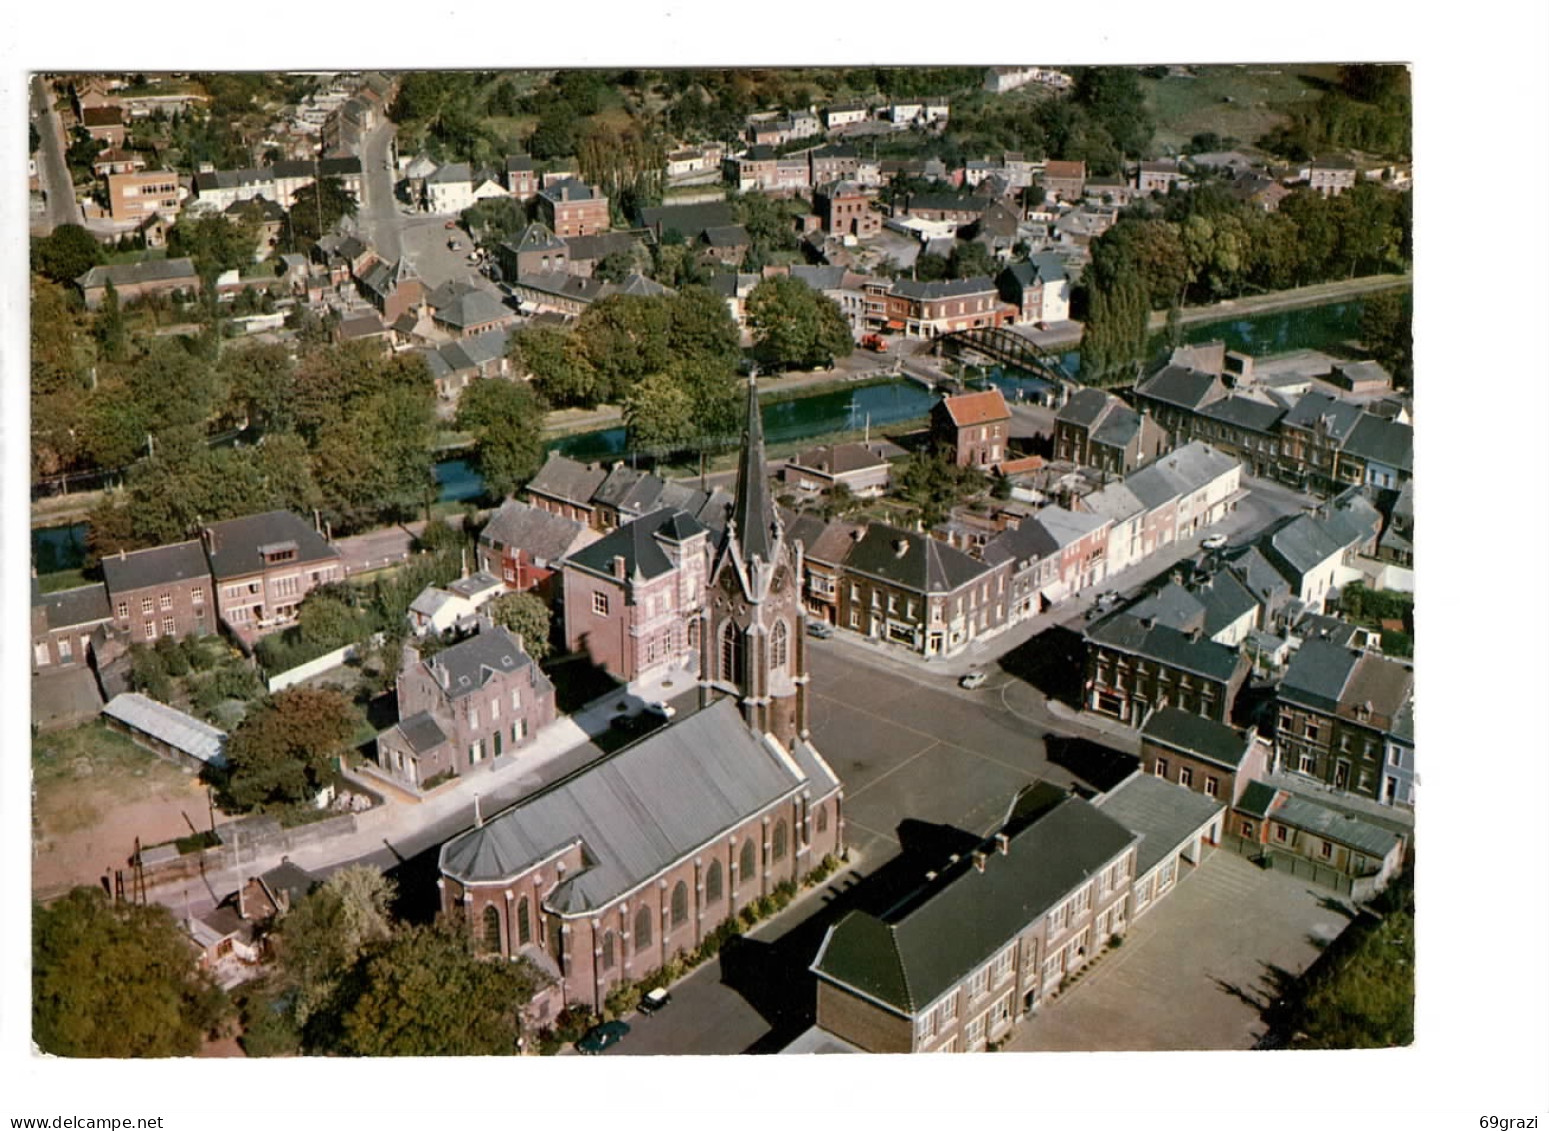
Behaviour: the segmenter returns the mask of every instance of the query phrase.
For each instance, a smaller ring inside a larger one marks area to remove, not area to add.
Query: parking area
[[[1349,915],[1332,893],[1278,872],[1263,870],[1231,851],[1216,849],[1181,879],[1176,889],[1133,925],[1120,949],[1107,952],[1076,985],[1021,1024],[1007,1048],[1019,1051],[1248,1049],[1264,1031],[1259,1011],[1349,923]]]

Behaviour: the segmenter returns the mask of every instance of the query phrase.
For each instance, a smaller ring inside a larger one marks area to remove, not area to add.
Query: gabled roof
[[[1123,612],[1099,621],[1087,630],[1086,636],[1089,642],[1222,682],[1230,681],[1243,661],[1235,650],[1202,637],[1197,638],[1157,623],[1148,628],[1137,618]]]
[[[1285,414],[1281,422],[1283,427],[1312,430],[1320,421],[1328,435],[1341,443],[1348,437],[1363,413],[1359,406],[1330,396],[1320,392],[1309,392],[1301,397],[1293,408]]]
[[[564,846],[581,844],[585,865],[544,896],[546,905],[578,913],[602,907],[804,785],[798,758],[787,761],[745,725],[734,699],[725,698],[696,713],[672,723],[519,803],[441,847],[440,868],[446,875],[468,882],[496,881],[516,876]]]
[[[1090,427],[1097,423],[1114,404],[1118,403],[1118,398],[1103,390],[1095,388],[1083,387],[1071,395],[1065,404],[1056,414],[1056,421]]]
[[[471,183],[473,175],[468,163],[449,163],[440,167],[427,178],[427,183],[437,185],[459,183]]]
[[[1385,857],[1399,845],[1400,839],[1396,834],[1344,811],[1323,805],[1312,799],[1283,790],[1268,814],[1271,818],[1289,826],[1341,844],[1380,859]]]
[[[873,522],[852,545],[846,561],[846,569],[926,594],[951,592],[977,579],[993,568],[930,536]]]
[[[641,227],[656,228],[659,223],[663,234],[675,231],[690,240],[709,227],[738,223],[737,215],[730,205],[723,202],[708,202],[694,205],[671,205],[641,209],[638,218]]]
[[[1204,630],[1205,624],[1205,611],[1203,605],[1190,592],[1174,581],[1168,581],[1163,587],[1124,609],[1125,613],[1136,618],[1147,618],[1183,633],[1196,629]]]
[[[625,579],[649,580],[669,572],[675,567],[658,539],[681,541],[704,529],[696,520],[672,508],[665,508],[620,526],[604,537],[573,553],[567,560],[568,565],[605,577],[615,578],[615,559],[623,558]]]
[[[1285,700],[1332,714],[1336,710],[1361,654],[1329,641],[1307,640],[1292,658],[1280,685],[1279,696]]]
[[[1213,637],[1248,613],[1260,607],[1261,603],[1242,580],[1229,570],[1219,570],[1201,583],[1192,585],[1190,591],[1205,611],[1204,632]]]
[[[1307,515],[1296,515],[1260,540],[1272,560],[1276,560],[1295,574],[1297,580],[1321,564],[1343,552],[1348,545],[1331,536],[1324,524]]]
[[[101,561],[104,579],[110,592],[116,593],[210,576],[210,570],[203,548],[197,540],[183,542],[105,557]]]
[[[483,687],[491,680],[532,668],[531,677],[535,686],[548,687],[547,677],[535,667],[514,636],[502,626],[489,626],[487,622],[477,634],[436,654],[423,662],[436,678],[448,699],[454,701]]]
[[[527,485],[526,491],[588,508],[592,507],[595,494],[608,476],[608,471],[594,465],[583,464],[551,450],[542,467]]]
[[[1055,505],[1043,508],[1032,518],[1021,525],[1036,525],[1043,529],[1055,547],[1062,548],[1077,542],[1108,524],[1109,520],[1105,516],[1067,510],[1063,507]]]
[[[1148,774],[1136,774],[1095,801],[1096,806],[1139,839],[1135,875],[1144,876],[1226,808],[1224,803],[1179,784]]]
[[[584,524],[516,500],[508,500],[492,516],[480,534],[479,543],[501,549],[518,549],[524,551],[539,565],[559,562],[587,528]]]
[[[998,387],[981,392],[944,398],[939,404],[956,426],[962,428],[1010,419],[1011,413]]]
[[[630,251],[635,245],[637,241],[636,237],[626,232],[607,232],[566,238],[562,241],[567,248],[572,261],[600,260],[613,253]]]
[[[793,542],[803,542],[805,560],[832,566],[841,565],[846,559],[850,549],[863,529],[861,525],[836,519],[826,522],[811,513],[804,513],[793,520],[788,530],[788,538]]]
[[[433,716],[426,710],[399,721],[395,726],[410,748],[417,754],[425,754],[435,749],[447,741],[447,736]]]
[[[1169,364],[1140,383],[1136,391],[1141,395],[1192,411],[1224,394],[1225,389],[1216,375],[1174,364]]]
[[[882,916],[852,910],[829,930],[810,969],[820,977],[849,988],[905,1015],[917,1014],[973,971],[1136,840],[1134,834],[1105,812],[1080,798],[1066,797],[1009,836],[1004,856],[990,847],[981,872],[970,858],[960,860]]]
[[[35,589],[31,604],[35,607],[40,606],[45,609],[46,623],[51,630],[87,625],[112,620],[112,613],[105,584],[96,584],[39,594]]]
[[[483,290],[474,290],[437,309],[434,316],[435,320],[454,327],[463,327],[488,323],[515,317],[515,312]]]
[[[735,224],[706,227],[699,237],[708,247],[731,247],[746,246],[751,243],[751,238],[744,227]]]
[[[147,260],[139,263],[102,266],[96,266],[74,281],[84,289],[101,286],[110,281],[119,289],[129,285],[158,281],[187,280],[191,285],[198,282],[198,274],[190,258],[183,257],[163,260]]]
[[[1273,432],[1277,424],[1286,413],[1285,409],[1278,405],[1242,396],[1231,395],[1203,406],[1198,410],[1201,415],[1237,427],[1266,434]]]
[[[1025,520],[1016,527],[1009,528],[997,535],[984,546],[981,552],[984,561],[991,565],[998,565],[1008,560],[1018,562],[1042,559],[1058,552],[1059,546],[1050,533],[1037,523]]]
[[[1253,743],[1253,737],[1228,726],[1175,707],[1165,707],[1151,714],[1140,731],[1142,739],[1191,755],[1198,756],[1235,771]]]
[[[223,765],[226,733],[176,709],[137,693],[125,693],[114,697],[103,709],[103,714],[121,722],[181,752],[212,766]]]
[[[261,552],[266,547],[294,542],[296,553],[285,565],[337,560],[340,556],[337,550],[300,517],[288,511],[278,510],[210,524],[208,528],[213,534],[213,544],[208,556],[213,577],[220,579],[259,572],[267,567]]]
[[[525,227],[516,240],[507,244],[519,253],[550,251],[569,251],[566,241],[557,236],[546,224],[534,223]]]
[[[941,280],[926,282],[904,279],[895,280],[891,288],[891,293],[919,301],[931,301],[943,299],[978,295],[998,292],[994,280],[987,276],[975,276],[967,278],[952,280]]]
[[[1385,465],[1404,471],[1412,471],[1413,453],[1413,430],[1411,426],[1363,413],[1345,441],[1344,450],[1368,461]]]

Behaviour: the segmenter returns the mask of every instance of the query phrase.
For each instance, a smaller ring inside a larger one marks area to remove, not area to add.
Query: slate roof
[[[844,266],[792,266],[789,273],[791,278],[804,283],[811,289],[819,292],[838,289],[842,287],[846,270]]]
[[[835,566],[845,562],[858,534],[864,529],[861,525],[836,519],[825,523],[814,515],[804,514],[796,519],[788,530],[788,537],[792,542],[799,541],[803,543],[805,560]]]
[[[818,976],[847,987],[907,1015],[922,1011],[1136,840],[1115,818],[1080,798],[1067,797],[1010,835],[1007,854],[989,853],[982,872],[966,857],[905,902],[881,916],[852,910],[828,931],[810,970]]]
[[[960,211],[982,213],[991,203],[989,198],[948,193],[922,192],[909,196],[906,209],[911,214],[918,210]]]
[[[210,576],[210,569],[201,545],[197,539],[103,558],[101,562],[104,578],[110,592],[115,593]]]
[[[957,427],[977,426],[985,423],[1009,419],[1011,414],[999,389],[992,389],[986,391],[958,396],[946,396],[939,404]]]
[[[1142,878],[1226,808],[1224,803],[1182,785],[1147,774],[1136,774],[1095,802],[1100,810],[1139,838],[1135,875]]]
[[[1220,570],[1201,583],[1192,586],[1190,592],[1205,611],[1204,631],[1207,636],[1214,636],[1251,611],[1260,607],[1260,602],[1241,579],[1228,570]]]
[[[1330,396],[1320,392],[1309,392],[1301,397],[1290,411],[1286,413],[1281,423],[1283,427],[1312,430],[1317,422],[1322,420],[1327,434],[1338,442],[1346,440],[1364,412],[1359,406]]]
[[[435,749],[447,741],[447,736],[433,716],[426,710],[399,721],[396,727],[412,750],[418,754],[424,754]]]
[[[1085,496],[1081,503],[1090,513],[1106,518],[1117,524],[1151,509],[1124,482],[1114,482]]]
[[[48,627],[53,630],[91,624],[112,619],[112,612],[104,583],[98,583],[41,594],[34,591],[31,605],[44,607]]]
[[[552,184],[541,190],[538,195],[552,202],[575,202],[588,201],[598,197],[592,187],[577,178],[571,177]]]
[[[981,554],[984,561],[993,566],[1008,560],[1019,562],[1041,559],[1058,552],[1060,546],[1040,524],[1025,520],[1016,527],[1007,529],[993,538],[983,547]]]
[[[1160,624],[1147,628],[1136,618],[1124,612],[1095,623],[1085,634],[1090,642],[1222,682],[1228,682],[1236,672],[1240,658],[1235,650],[1204,638],[1193,640],[1188,635]]]
[[[1152,713],[1141,730],[1142,738],[1184,753],[1200,757],[1232,770],[1237,769],[1252,743],[1252,738],[1231,727],[1175,707],[1166,707]]]
[[[496,676],[532,668],[534,686],[548,686],[548,679],[532,662],[513,635],[502,626],[483,627],[476,635],[436,654],[424,662],[435,675],[448,699],[453,701],[481,688]]]
[[[589,303],[605,296],[611,286],[596,279],[576,276],[560,271],[521,273],[514,282],[517,286],[529,288],[536,291]]]
[[[508,242],[507,246],[513,248],[519,253],[538,251],[568,251],[568,243],[556,235],[548,226],[541,223],[533,223],[524,228],[516,240]]]
[[[562,241],[567,248],[572,261],[583,261],[600,260],[613,253],[630,251],[636,243],[636,238],[625,232],[608,232],[571,237]]]
[[[1329,641],[1308,639],[1297,651],[1287,668],[1279,689],[1279,697],[1287,701],[1332,714],[1336,709],[1359,658],[1359,654]]]
[[[436,320],[458,328],[492,322],[514,316],[514,312],[488,293],[481,290],[474,290],[437,309],[434,316]]]
[[[1140,431],[1143,423],[1142,416],[1120,402],[1111,406],[1109,411],[1094,430],[1089,434],[1090,443],[1124,449]]]
[[[1255,780],[1250,782],[1235,805],[1235,809],[1251,816],[1262,818],[1268,815],[1278,793],[1275,788],[1261,781]]]
[[[747,565],[755,557],[768,564],[774,564],[782,535],[779,516],[775,511],[766,469],[762,419],[755,378],[750,379],[747,386],[746,411],[730,518],[743,564]]]
[[[972,582],[988,572],[991,567],[948,545],[927,535],[873,522],[852,545],[846,561],[846,569],[926,594],[950,592]]]
[[[115,696],[103,709],[103,714],[209,765],[218,766],[224,764],[226,733],[176,709],[137,693],[125,693]]]
[[[696,520],[672,508],[663,509],[624,524],[604,537],[577,551],[567,559],[568,564],[607,577],[614,577],[614,558],[624,558],[626,577],[649,580],[669,572],[673,567],[657,536],[679,541],[705,530]]]
[[[1090,427],[1100,420],[1110,406],[1117,398],[1098,388],[1081,388],[1071,396],[1056,415],[1056,420],[1086,427]]]
[[[1199,409],[1200,415],[1240,428],[1266,434],[1273,432],[1276,425],[1286,413],[1286,409],[1278,405],[1242,396],[1229,396],[1220,400],[1210,403]]]
[[[654,229],[660,223],[663,236],[668,232],[676,231],[691,240],[708,227],[737,224],[737,215],[731,206],[723,202],[708,202],[694,205],[672,205],[640,209],[638,216],[640,226]]]
[[[266,568],[259,548],[293,541],[296,545],[296,556],[284,564],[290,566],[339,559],[339,552],[328,543],[305,521],[289,511],[280,510],[209,524],[214,535],[213,550],[208,555],[212,574],[217,580],[259,572]]]
[[[426,301],[433,309],[439,309],[450,304],[460,297],[478,291],[478,287],[464,279],[452,279],[436,287],[427,294]]]
[[[429,184],[471,183],[472,173],[470,166],[466,163],[450,163],[441,166],[426,179]]]
[[[103,266],[96,266],[74,281],[84,289],[103,286],[110,280],[117,289],[141,283],[184,279],[192,284],[197,282],[198,276],[191,259],[185,257],[163,260],[149,260],[138,263]]]
[[[789,466],[814,470],[829,474],[839,474],[886,465],[889,458],[887,451],[879,444],[867,444],[860,441],[839,444],[818,446],[799,453],[787,460]]]
[[[1227,567],[1248,589],[1255,599],[1267,605],[1289,595],[1290,587],[1286,579],[1269,561],[1257,546],[1252,546],[1231,559]]]
[[[1409,425],[1388,420],[1369,414],[1362,414],[1345,441],[1344,450],[1368,461],[1393,467],[1406,472],[1412,471],[1413,455],[1413,428]]]
[[[1205,612],[1203,605],[1191,593],[1176,582],[1169,581],[1162,588],[1123,610],[1127,614],[1138,619],[1148,618],[1181,632],[1204,628]]]
[[[558,562],[587,528],[584,524],[516,500],[508,500],[492,516],[480,534],[480,543],[498,549],[511,548],[523,550],[539,565]]]
[[[513,172],[531,171],[535,168],[532,156],[525,154],[508,155],[505,162],[505,168],[508,173]]]
[[[1341,553],[1349,544],[1335,539],[1322,523],[1306,515],[1297,515],[1264,537],[1263,542],[1272,557],[1277,558],[1298,575],[1304,575],[1332,557]]]
[[[745,228],[740,225],[733,224],[708,227],[702,232],[700,237],[709,247],[735,247],[749,245],[751,240]]]
[[[928,282],[904,279],[897,279],[892,284],[891,293],[919,301],[927,301],[991,293],[995,293],[997,289],[993,279],[987,276],[976,276],[962,279],[932,281]],[[990,390],[999,396],[998,390]],[[980,396],[989,394],[972,394]]]
[[[544,464],[528,484],[526,491],[589,508],[593,505],[593,497],[609,474],[606,470],[594,465],[583,464],[555,452],[550,452]]]
[[[600,908],[799,788],[805,781],[795,765],[781,757],[745,725],[734,699],[725,698],[694,714],[674,722],[514,806],[444,845],[440,853],[440,871],[468,883],[511,878],[563,846],[581,843],[586,867],[568,876],[545,898],[545,904],[575,912]]]
[[[1194,411],[1225,389],[1215,375],[1179,365],[1170,364],[1142,382],[1136,392],[1155,400]]]

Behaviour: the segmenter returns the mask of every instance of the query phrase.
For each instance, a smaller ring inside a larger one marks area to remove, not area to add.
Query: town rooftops
[[[532,668],[531,677],[534,685],[547,685],[547,677],[535,667],[517,639],[506,628],[485,623],[475,635],[436,654],[424,662],[434,675],[451,700],[455,700],[482,688],[491,678]]]
[[[622,559],[625,578],[648,580],[668,572],[674,567],[660,540],[682,542],[705,531],[705,527],[692,517],[674,508],[665,508],[625,524],[567,558],[569,564],[601,576],[616,578],[615,565],[617,559]]]
[[[1335,537],[1326,527],[1325,523],[1306,515],[1296,515],[1262,539],[1272,558],[1277,558],[1298,575],[1304,575],[1332,557],[1339,555],[1349,545]]]
[[[512,248],[519,253],[539,251],[569,251],[566,242],[558,237],[546,224],[534,223],[525,227],[516,240],[508,242],[505,246]]]
[[[217,580],[260,572],[269,566],[263,555],[264,548],[288,543],[294,546],[294,556],[286,560],[287,565],[338,560],[339,552],[300,517],[288,511],[280,510],[209,524],[206,543],[211,572]]]
[[[1176,707],[1165,707],[1151,714],[1141,729],[1142,739],[1192,756],[1202,758],[1235,771],[1252,745],[1253,738],[1227,725],[1207,719]]]
[[[1179,364],[1169,364],[1141,383],[1136,392],[1149,398],[1190,410],[1194,410],[1224,394],[1224,388],[1217,375]]]
[[[437,309],[434,316],[436,320],[458,328],[496,322],[506,318],[514,317],[514,312],[488,293],[481,290],[474,290]]]
[[[919,211],[937,211],[983,213],[990,205],[991,199],[987,197],[940,192],[920,192],[909,196],[907,202],[907,212],[912,213]]]
[[[1279,696],[1284,700],[1330,713],[1335,711],[1344,695],[1344,691],[1361,655],[1330,641],[1314,639],[1305,641],[1292,659],[1281,682]]]
[[[960,428],[1007,420],[1012,416],[1000,390],[993,388],[984,392],[945,397],[939,404],[956,426]]]
[[[1407,472],[1412,470],[1413,454],[1413,429],[1410,425],[1388,420],[1363,412],[1343,445],[1346,452],[1361,457],[1369,463],[1379,463]]]
[[[1136,836],[1106,812],[1079,798],[1065,796],[1024,826],[1006,834],[1004,854],[987,843],[981,871],[973,856],[959,860],[882,916],[853,910],[828,930],[810,970],[819,977],[849,988],[903,1016],[922,1011],[1132,844]]]
[[[39,594],[35,588],[31,604],[35,607],[42,606],[45,610],[46,622],[50,629],[70,628],[111,620],[112,614],[105,585],[100,583]]]
[[[1327,435],[1338,441],[1346,440],[1363,414],[1361,406],[1335,398],[1320,392],[1310,392],[1301,397],[1285,415],[1282,423],[1283,427],[1311,430],[1321,427]]]
[[[675,231],[689,239],[696,238],[705,228],[736,224],[739,220],[731,206],[723,202],[709,202],[689,205],[672,205],[640,209],[638,218],[641,227],[659,229],[662,236]]]
[[[137,693],[125,693],[115,696],[103,709],[103,714],[206,764],[218,767],[224,764],[226,733],[178,710]]]
[[[1072,161],[1050,160],[1045,163],[1044,174],[1046,178],[1084,178],[1086,173],[1085,161]]]
[[[528,492],[590,509],[596,493],[608,476],[608,470],[594,465],[581,463],[551,450],[544,464],[525,488]]]
[[[581,845],[584,867],[564,878],[544,902],[560,914],[578,914],[607,905],[701,847],[810,782],[815,793],[824,794],[834,787],[831,772],[813,780],[802,765],[821,771],[821,763],[802,741],[788,757],[746,727],[734,699],[727,698],[660,729],[514,806],[444,845],[439,856],[442,873],[469,883],[500,881],[517,875],[569,845]]]
[[[110,591],[115,593],[174,583],[211,575],[203,548],[197,540],[183,542],[104,557],[101,562],[104,578]]]
[[[588,201],[599,198],[593,187],[574,177],[570,177],[551,184],[539,191],[539,196],[554,202],[577,202]]]
[[[903,530],[880,523],[872,523],[853,544],[846,560],[846,570],[927,594],[951,592],[976,580],[987,572],[990,567],[941,541],[917,532]]]
[[[1203,606],[1186,588],[1174,581],[1168,581],[1164,586],[1123,610],[1127,614],[1142,620],[1147,619],[1185,633],[1195,629],[1204,629],[1205,611]]]
[[[818,446],[799,453],[787,461],[789,466],[811,470],[830,475],[836,475],[884,465],[892,458],[905,454],[904,449],[884,441],[872,443],[853,442]]]
[[[1226,808],[1224,803],[1179,784],[1155,776],[1137,773],[1094,802],[1100,810],[1139,838],[1135,875],[1141,878]]]
[[[1384,858],[1401,843],[1401,838],[1396,834],[1353,815],[1283,789],[1270,804],[1267,816],[1288,826],[1341,844],[1379,859]]]
[[[138,263],[102,266],[95,266],[75,281],[84,289],[103,286],[110,280],[116,288],[151,282],[184,280],[192,284],[198,284],[198,274],[190,258],[183,257],[171,259],[142,261]]]
[[[1287,411],[1283,406],[1249,397],[1232,395],[1205,405],[1199,410],[1200,414],[1233,426],[1266,434],[1270,434]]]
[[[1056,415],[1056,420],[1089,427],[1101,419],[1113,403],[1118,402],[1118,398],[1103,390],[1095,388],[1082,388],[1072,394]]]
[[[1155,623],[1149,625],[1126,613],[1120,613],[1098,622],[1086,631],[1086,639],[1100,646],[1127,653],[1217,681],[1228,682],[1235,675],[1241,659],[1236,651],[1226,646]]]

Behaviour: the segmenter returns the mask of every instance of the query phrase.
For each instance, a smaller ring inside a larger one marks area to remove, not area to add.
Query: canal
[[[883,383],[834,388],[810,396],[769,401],[760,408],[767,440],[773,445],[866,428],[879,429],[927,415],[937,396],[914,382],[901,378]],[[1224,339],[1229,349],[1260,356],[1336,346],[1358,336],[1364,302],[1360,299],[1185,326],[1182,336],[1190,344]],[[621,426],[555,438],[545,446],[582,462],[619,460],[627,456],[625,429]],[[57,569],[77,568],[84,553],[85,523],[33,530],[33,554],[49,556]],[[482,496],[484,482],[469,459],[452,457],[435,464],[439,502],[460,502]],[[988,371],[987,378],[1011,399],[1030,399],[1049,386],[1040,378],[996,368]],[[1079,378],[1079,353],[1071,350],[1059,356],[1065,371]],[[1159,357],[1166,351],[1163,336],[1152,338],[1152,353]],[[1406,310],[1413,299],[1406,293]]]

